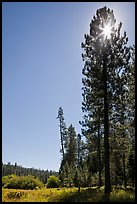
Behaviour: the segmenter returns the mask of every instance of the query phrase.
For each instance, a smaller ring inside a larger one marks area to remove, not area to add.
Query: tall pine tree
[[[61,146],[61,150],[60,151],[62,154],[64,160],[65,150],[65,146],[64,148],[66,141],[66,136],[67,132],[66,134],[67,129],[66,131],[66,126],[64,118],[64,115],[62,107],[59,107],[57,119],[59,119],[59,128],[60,134]]]
[[[82,72],[84,76],[82,80],[83,84],[83,98],[82,109],[85,114],[84,119],[81,124],[82,124],[84,130],[83,132],[85,135],[89,133],[91,138],[95,136],[98,130],[98,137],[100,136],[99,129],[103,127],[104,149],[105,180],[105,192],[106,199],[109,199],[110,194],[111,190],[110,167],[110,146],[109,142],[110,138],[110,124],[114,120],[115,104],[117,104],[118,96],[120,89],[122,79],[123,87],[126,85],[126,80],[120,78],[121,72],[125,72],[125,76],[126,74],[130,58],[130,50],[126,45],[128,41],[125,31],[123,36],[120,35],[120,32],[122,25],[121,21],[116,29],[116,20],[112,10],[106,7],[102,8],[97,10],[91,21],[90,26],[90,30],[89,34],[85,34],[85,42],[81,44],[84,49],[84,53],[82,55],[85,64]],[[99,162],[101,160],[98,158]]]

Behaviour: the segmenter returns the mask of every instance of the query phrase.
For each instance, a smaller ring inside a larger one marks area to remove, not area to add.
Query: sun
[[[104,27],[104,28],[101,29],[103,30],[102,33],[104,35],[104,39],[105,37],[110,38],[111,31],[112,27],[108,24],[107,23]]]
[[[108,39],[110,39],[111,35],[111,34],[113,31],[112,32],[113,28],[112,30],[113,27],[110,23],[109,21],[106,25],[105,23],[103,27],[99,27],[101,32],[99,35],[99,36],[103,36],[104,40],[107,38]]]

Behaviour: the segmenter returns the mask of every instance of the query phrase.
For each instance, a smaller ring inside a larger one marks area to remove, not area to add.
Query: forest
[[[2,162],[2,176],[6,176],[9,175],[14,174],[18,176],[24,176],[31,175],[35,177],[36,178],[37,178],[45,184],[47,183],[47,180],[51,175],[58,176],[58,172],[50,170],[46,169],[48,170],[44,170],[33,168],[29,168],[23,167],[19,165],[16,162],[14,165],[9,162],[7,164],[3,164]]]
[[[79,121],[81,128],[81,133],[76,133],[75,128],[71,123],[67,128],[65,119],[63,107],[59,107],[57,114],[57,118],[59,127],[61,162],[59,172],[45,171],[33,169],[26,169],[16,165],[2,165],[2,171],[3,177],[11,174],[15,174],[19,176],[24,175],[31,175],[38,178],[44,183],[48,194],[48,187],[52,188],[53,201],[71,202],[76,201],[90,202],[127,201],[135,201],[135,45],[127,46],[128,38],[125,31],[121,36],[122,23],[120,22],[115,28],[116,20],[113,11],[106,7],[104,7],[97,10],[90,23],[89,34],[84,34],[84,42],[80,43],[83,50],[82,57],[84,64],[82,71],[82,95],[83,99],[82,104],[83,119]],[[55,188],[59,189],[55,194]]]

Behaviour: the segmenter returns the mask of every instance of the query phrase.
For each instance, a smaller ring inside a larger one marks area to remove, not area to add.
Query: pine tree
[[[77,141],[75,129],[71,124],[68,129],[67,127],[66,129],[66,125],[64,119],[63,113],[63,109],[60,107],[58,112],[59,126],[60,130],[61,148],[62,158],[63,156],[61,163],[59,171],[59,178],[61,181],[63,186],[68,184],[70,186],[72,185],[75,173],[76,173],[77,157]]]
[[[64,160],[65,150],[64,151],[65,147],[64,148],[66,141],[66,133],[67,129],[66,131],[66,125],[64,119],[63,111],[62,107],[59,107],[57,119],[59,119],[59,123],[60,133],[61,147],[60,153],[61,152]]]
[[[65,172],[67,171],[65,170],[64,172],[64,169],[66,169],[66,161],[65,150],[67,143],[67,131],[66,124],[64,118],[63,108],[61,107],[59,107],[57,119],[59,119],[59,127],[60,135],[61,147],[60,151],[62,154],[62,158],[59,171],[59,178],[61,181],[63,186],[64,184],[64,180],[66,176]]]
[[[134,189],[135,183],[135,48],[134,44],[131,48],[131,58],[132,58],[130,66],[130,72],[128,74],[128,86],[129,90],[128,105],[128,119],[129,129],[128,129],[130,140],[131,145],[130,147],[130,151],[128,157],[128,173],[127,171],[129,181],[132,182],[132,186]]]
[[[129,95],[128,100],[129,98],[128,103],[128,115],[130,127],[130,135],[134,144],[135,144],[135,48],[134,44],[131,48],[131,60],[132,58],[131,62],[130,67],[128,74],[128,81]]]
[[[72,187],[73,183],[74,183],[77,167],[77,139],[75,129],[72,125],[72,124],[68,127],[67,132],[67,142],[65,148],[65,152],[63,161],[62,161],[59,174],[60,174],[60,180],[62,181],[63,185],[64,186],[69,185],[67,186]]]
[[[120,32],[122,25],[121,21],[116,29],[116,25],[115,27],[116,20],[112,10],[105,8],[98,9],[93,17],[90,24],[90,33],[85,36],[85,42],[81,44],[84,49],[84,54],[82,54],[83,60],[86,62],[82,71],[84,76],[82,80],[83,86],[83,98],[82,109],[85,114],[84,117],[84,121],[82,121],[83,133],[86,135],[88,131],[91,137],[95,136],[98,129],[103,126],[104,148],[105,177],[105,196],[108,201],[111,190],[110,167],[110,144],[109,144],[111,129],[110,124],[112,123],[115,110],[115,104],[117,104],[117,100],[119,93],[121,93],[120,86],[121,88],[121,80],[124,88],[126,81],[124,78],[120,79],[121,72],[125,72],[124,76],[126,75],[130,58],[130,50],[126,45],[128,41],[125,31],[123,36],[120,36]],[[101,118],[101,121],[98,119]],[[98,133],[99,136],[99,130]]]
[[[73,124],[71,124],[68,129],[67,135],[68,139],[68,143],[66,149],[66,154],[65,156],[69,166],[72,166],[73,168],[76,167],[77,161],[77,141],[75,129],[72,125]]]

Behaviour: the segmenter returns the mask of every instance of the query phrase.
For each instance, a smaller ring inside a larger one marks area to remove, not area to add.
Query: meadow
[[[6,189],[2,188],[2,202],[105,202],[104,197],[104,186],[99,189],[96,187],[92,187],[90,188],[81,188],[80,192],[79,193],[77,188],[46,188],[31,190],[11,189]],[[135,202],[135,194],[134,190],[130,189],[126,190],[122,189],[113,189],[112,194],[111,192],[110,202]]]

